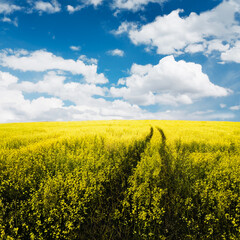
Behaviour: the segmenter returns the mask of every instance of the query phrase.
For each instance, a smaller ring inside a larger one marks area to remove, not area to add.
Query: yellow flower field
[[[111,121],[55,122],[0,124],[0,239],[240,239],[240,123],[226,122],[163,121],[155,120],[135,121],[127,120],[115,120]]]

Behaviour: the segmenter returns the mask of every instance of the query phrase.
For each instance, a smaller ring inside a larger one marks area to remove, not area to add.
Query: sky
[[[0,123],[47,121],[68,121],[124,119],[149,119],[221,121],[239,121],[240,113],[240,0],[114,0],[0,0]]]

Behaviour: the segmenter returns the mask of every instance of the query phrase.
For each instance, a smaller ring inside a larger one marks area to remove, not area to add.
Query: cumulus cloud
[[[146,113],[136,105],[131,104],[121,100],[108,101],[102,98],[94,98],[95,95],[104,96],[105,92],[105,88],[100,88],[93,84],[81,84],[77,82],[65,82],[67,77],[52,71],[46,73],[43,79],[35,83],[28,81],[19,82],[18,78],[7,72],[0,72],[0,122],[43,121],[89,120],[112,119],[135,119],[133,118],[143,119]],[[34,92],[50,94],[52,97],[40,97],[30,101],[24,97],[24,93],[36,93]],[[70,100],[73,104],[69,106],[64,106],[64,100]]]
[[[207,51],[206,53],[208,54],[212,52],[213,51],[225,52],[226,51],[230,48],[230,44],[223,44],[221,40],[216,39],[214,40],[208,41]]]
[[[34,9],[40,12],[41,13],[45,12],[51,14],[56,13],[61,11],[61,7],[60,3],[56,0],[52,0],[51,2],[40,1],[36,1],[34,5]]]
[[[120,100],[115,100],[111,102],[103,99],[99,99],[96,103],[91,105],[91,104],[83,106],[77,106],[76,109],[80,112],[78,113],[73,115],[74,120],[95,120],[114,119],[143,119],[147,117],[146,114],[147,112],[143,110],[136,105],[132,105],[124,101]]]
[[[145,6],[150,3],[156,3],[161,4],[167,0],[114,0],[112,6],[114,9],[125,10],[135,11],[142,10],[144,7]]]
[[[45,50],[40,50],[32,52],[27,52],[22,50],[20,51],[15,51],[11,50],[5,50],[0,53],[0,65],[16,70],[26,71],[30,71],[43,72],[49,70],[61,70],[69,72],[75,75],[82,75],[85,81],[89,83],[97,83],[101,84],[109,82],[102,73],[98,74],[97,71],[97,65],[95,60],[89,59],[85,56],[80,59],[76,60],[70,59],[65,59],[61,57],[55,55]],[[88,60],[89,64],[84,62]]]
[[[240,41],[237,41],[234,47],[231,48],[227,50],[221,54],[221,59],[225,62],[233,62],[240,63]]]
[[[21,110],[24,113],[31,119],[35,119],[39,117],[40,117],[41,114],[48,112],[54,109],[58,109],[62,108],[63,104],[62,100],[55,98],[51,97],[51,98],[40,97],[36,99],[31,100],[33,101],[25,100],[25,103]]]
[[[21,90],[19,90],[17,86],[18,82],[18,78],[7,72],[0,72],[0,96],[1,94],[0,103],[0,122],[21,121],[25,121],[33,119],[37,119],[39,117],[45,112],[47,112],[53,109],[62,108],[63,104],[62,100],[55,98],[46,98],[42,97],[35,99],[31,101],[25,99],[23,94]]]
[[[12,4],[5,2],[7,3],[3,2],[5,3],[0,3],[0,14],[4,14],[7,15],[13,13],[13,12],[21,10],[21,7],[14,4]]]
[[[8,87],[12,85],[13,84],[17,83],[18,79],[18,78],[7,72],[4,72],[0,71],[0,87]]]
[[[60,75],[53,71],[51,71],[44,75],[44,79],[37,82],[38,83],[33,83],[28,81],[24,81],[18,84],[18,89],[24,92],[31,93],[37,92],[40,93],[46,93],[55,97],[58,97],[63,100],[68,100],[78,105],[86,104],[88,102],[92,102],[92,96],[105,96],[106,88],[99,87],[94,84],[90,84],[75,82],[77,81],[71,82],[64,82],[67,80],[67,76]]]
[[[187,52],[193,53],[198,52],[203,52],[210,53],[215,50],[222,52],[227,51],[230,45],[234,45],[240,37],[240,28],[239,23],[236,19],[236,13],[238,13],[240,9],[240,2],[237,0],[231,0],[227,1],[224,1],[213,9],[199,14],[193,12],[188,16],[180,16],[183,10],[178,9],[171,12],[169,15],[159,16],[152,22],[138,27],[136,24],[132,23],[123,22],[115,32],[115,34],[121,34],[125,32],[127,33],[131,41],[136,45],[142,44],[152,48],[156,48],[158,54],[162,54],[166,55],[171,54],[181,54]]]
[[[110,55],[114,56],[118,56],[123,57],[124,55],[124,51],[119,49],[115,49],[113,50],[109,50],[107,53]]]
[[[169,56],[160,60],[157,65],[143,65],[133,64],[130,72],[130,76],[124,79],[120,79],[119,84],[126,85],[118,88],[114,87],[110,89],[112,96],[122,98],[132,103],[140,105],[145,105],[164,104],[168,105],[185,104],[191,104],[194,100],[206,97],[216,97],[227,96],[231,91],[222,87],[213,84],[209,79],[207,75],[203,73],[201,65],[190,62],[180,61],[175,61],[174,56]]]
[[[185,48],[185,52],[189,53],[193,53],[202,52],[204,51],[204,45],[202,44],[194,44],[190,45]]]
[[[126,22],[122,22],[120,26],[119,26],[117,30],[113,30],[112,33],[115,35],[120,35],[126,32],[129,32],[137,29],[137,25],[134,23],[129,22],[125,21]]]
[[[81,84],[77,82],[67,82],[67,77],[53,71],[46,73],[43,79],[34,83],[29,81],[19,81],[17,77],[7,72],[0,72],[0,122],[16,122],[39,121],[58,121],[81,120],[124,119],[171,119],[206,120],[224,120],[231,119],[236,116],[232,113],[216,113],[213,111],[198,112],[176,111],[159,111],[154,113],[141,109],[138,105],[129,103],[123,100],[116,99],[112,101],[108,101],[103,98],[105,94],[106,89],[98,87],[93,84]],[[24,93],[34,93],[34,92],[50,94],[50,97],[39,97],[30,101],[24,97]],[[66,99],[74,103],[68,106],[63,103]],[[142,71],[139,69],[142,75],[147,70],[145,69]],[[94,94],[100,96],[99,98],[94,98]]]
[[[0,122],[41,121],[51,121],[117,119],[185,119],[193,120],[206,119],[214,120],[219,119],[230,119],[234,117],[234,113],[229,113],[221,114],[213,112],[198,112],[192,113],[180,111],[162,111],[152,113],[147,110],[142,109],[140,105],[164,104],[168,105],[183,104],[190,104],[197,99],[204,97],[217,97],[229,95],[230,90],[221,87],[211,83],[206,74],[203,73],[200,65],[183,61],[175,61],[173,56],[166,57],[160,60],[158,64],[154,65],[149,64],[145,65],[133,64],[130,73],[130,77],[119,79],[119,86],[110,88],[97,85],[97,84],[106,82],[102,80],[104,76],[97,73],[97,63],[96,59],[89,59],[83,55],[77,60],[69,59],[65,59],[43,50],[32,52],[21,49],[16,51],[9,49],[1,52],[0,57],[0,64],[5,67],[25,72],[30,71],[35,71],[44,73],[42,78],[32,81],[20,80],[9,72],[0,72]],[[29,93],[33,94],[38,93],[41,97],[30,100],[25,97]],[[69,105],[64,105],[66,100]]]
[[[97,59],[93,58],[89,58],[85,55],[80,55],[78,59],[79,60],[83,61],[84,63],[97,65],[98,61]]]
[[[72,75],[67,73],[63,70],[48,71],[44,68],[36,69],[34,64],[29,68],[23,68],[17,65],[17,68],[24,69],[24,71],[32,71],[32,69],[39,71],[47,71],[41,79],[36,82],[20,80],[15,76],[7,72],[0,72],[0,122],[43,121],[51,121],[84,120],[117,119],[125,119],[144,118],[146,111],[144,111],[138,106],[122,100],[109,100],[104,99],[108,92],[108,88],[98,86],[94,83],[82,82],[82,78],[77,75]],[[12,53],[16,58],[29,57],[30,53],[23,49],[16,52],[12,50],[8,50],[7,53]],[[47,95],[50,97],[44,97],[42,96],[32,100],[26,99],[24,95],[30,93],[35,93]],[[66,106],[64,101],[68,101],[70,105]],[[60,63],[63,59],[58,59]]]

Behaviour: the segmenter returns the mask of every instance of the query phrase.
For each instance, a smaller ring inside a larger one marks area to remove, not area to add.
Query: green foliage
[[[229,138],[229,131],[219,133],[222,129],[210,127],[205,123],[199,123],[198,135],[177,135],[178,128],[171,126],[169,122],[146,121],[142,122],[95,122],[70,124],[64,128],[60,123],[28,124],[21,128],[16,125],[10,125],[0,129],[0,135],[2,140],[0,144],[0,239],[119,239],[240,239],[240,145],[236,138]],[[221,136],[221,139],[207,140],[211,129],[214,136]],[[191,122],[183,126],[185,134],[191,128]],[[239,131],[232,129],[232,136]],[[208,131],[203,134],[205,127]],[[229,129],[224,122],[223,126]]]

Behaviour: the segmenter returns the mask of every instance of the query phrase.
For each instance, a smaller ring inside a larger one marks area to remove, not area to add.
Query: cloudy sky
[[[119,119],[170,119],[239,121],[240,113],[240,0],[206,0],[202,1],[196,0],[0,0],[0,122],[53,121]]]

